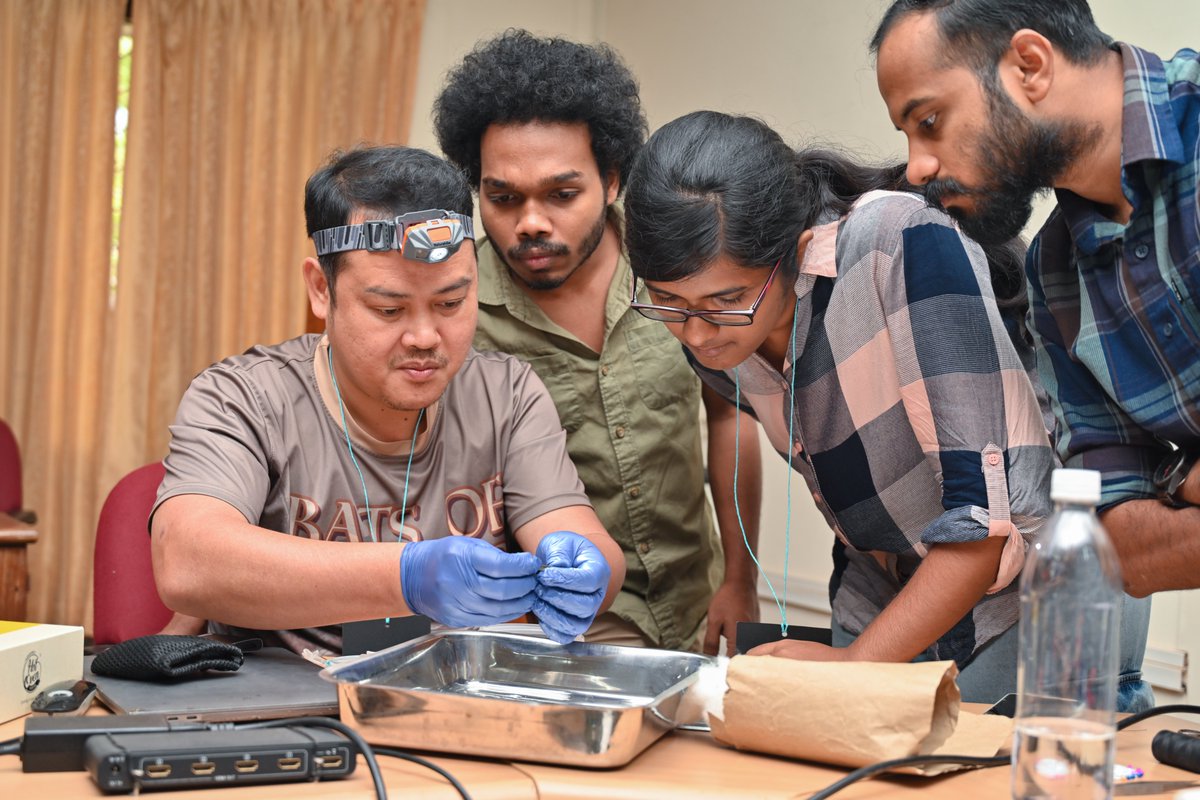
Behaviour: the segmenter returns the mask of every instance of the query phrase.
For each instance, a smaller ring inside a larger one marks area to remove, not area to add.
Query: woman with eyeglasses
[[[835,536],[831,583],[833,647],[787,639],[751,651],[802,659],[894,661],[952,659],[958,663],[964,699],[988,703],[1015,689],[1018,603],[1017,577],[1029,542],[1050,509],[1047,487],[1054,457],[1032,384],[996,303],[986,253],[918,194],[903,191],[903,166],[875,170],[828,151],[795,151],[757,119],[699,111],[671,122],[652,135],[634,165],[626,190],[626,238],[635,279],[633,307],[664,324],[683,344],[697,374],[727,400],[754,414],[789,467],[801,473]]]

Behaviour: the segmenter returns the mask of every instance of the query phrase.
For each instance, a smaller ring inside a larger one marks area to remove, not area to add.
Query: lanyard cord
[[[740,446],[740,423],[735,428],[735,457],[733,483],[735,512],[744,543],[759,573],[765,581],[780,612],[782,636],[786,637],[788,627],[786,610],[788,589],[788,573],[790,561],[790,528],[792,507],[791,486],[793,467],[794,437],[794,403],[796,368],[795,337],[799,315],[794,311],[791,335],[792,369],[789,381],[790,393],[786,399],[790,405],[788,409],[789,425],[788,452],[787,458],[788,466],[786,489],[785,550],[783,578],[783,598],[781,602],[770,579],[765,572],[749,543],[740,509],[738,486]],[[740,376],[737,366],[733,370],[735,381],[735,406],[740,409],[741,405],[740,384]]]
[[[406,513],[408,492],[410,483],[411,467],[415,450],[415,446],[419,432],[420,425],[423,417],[424,408],[419,410],[416,423],[414,428],[412,441],[410,445],[410,451],[405,472],[405,480],[403,490],[401,513],[398,536],[402,538]]]
[[[369,534],[372,542],[378,541],[375,530],[375,521],[371,509],[364,475],[358,463],[348,430],[347,416],[332,362],[332,347],[328,346],[327,350],[329,369],[342,420],[343,431],[351,461],[358,475],[363,494],[367,518]],[[413,434],[408,461],[406,468],[399,531],[399,536],[403,535],[412,462],[415,451],[415,446],[424,412],[423,407],[419,412]]]

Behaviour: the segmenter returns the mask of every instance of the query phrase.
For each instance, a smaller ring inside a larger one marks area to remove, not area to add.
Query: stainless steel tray
[[[441,631],[367,656],[357,661],[325,670],[321,675],[337,683],[341,718],[373,744],[500,758],[594,767],[613,767],[625,764],[676,725],[674,718],[682,694],[696,679],[697,670],[712,659],[689,653],[585,643],[558,645],[545,639],[479,631]]]

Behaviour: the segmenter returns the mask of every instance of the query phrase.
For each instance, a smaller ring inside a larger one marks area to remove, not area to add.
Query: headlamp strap
[[[443,222],[449,230],[444,240],[445,244],[457,243],[464,239],[474,239],[473,220],[470,216],[438,209],[431,209],[403,214],[391,219],[369,220],[357,224],[334,227],[315,232],[312,236],[317,256],[356,250],[381,251],[403,249],[406,229],[419,226],[432,229],[439,227],[436,223]],[[460,227],[461,235],[453,228]]]

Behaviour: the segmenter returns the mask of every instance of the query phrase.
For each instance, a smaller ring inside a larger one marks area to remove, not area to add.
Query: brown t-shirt
[[[260,346],[211,366],[193,381],[180,403],[155,507],[174,495],[200,494],[220,499],[238,509],[250,523],[287,534],[325,540],[372,541],[362,486],[364,480],[377,540],[390,543],[468,534],[504,548],[507,534],[550,510],[590,503],[566,451],[564,431],[544,385],[526,364],[504,354],[471,352],[439,401],[413,449],[403,530],[399,526],[411,443],[378,443],[368,440],[350,421],[357,469],[348,450],[336,398],[329,393],[324,338],[311,334],[269,347]],[[306,646],[340,649],[340,627],[266,633],[266,640],[298,649]],[[324,591],[344,591],[347,587],[325,587]]]

